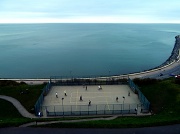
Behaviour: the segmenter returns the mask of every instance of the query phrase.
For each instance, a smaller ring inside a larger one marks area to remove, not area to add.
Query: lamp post
[[[123,97],[123,111],[124,109],[124,105],[125,97],[123,95],[122,99]]]
[[[63,119],[64,117],[64,109],[63,102],[64,98],[62,98],[62,105],[63,115]]]

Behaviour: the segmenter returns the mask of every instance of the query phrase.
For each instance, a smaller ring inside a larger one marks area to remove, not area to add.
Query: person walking
[[[128,93],[128,96],[130,96],[130,90]]]
[[[118,102],[118,97],[116,97],[116,101]]]
[[[91,105],[91,101],[89,99],[89,107]]]
[[[80,99],[80,101],[83,101],[82,96],[81,94]]]
[[[65,89],[64,91],[64,95],[67,96],[66,91]]]
[[[58,98],[58,95],[56,91],[56,98]]]

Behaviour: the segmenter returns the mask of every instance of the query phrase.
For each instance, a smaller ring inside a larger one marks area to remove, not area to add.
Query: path
[[[26,128],[0,128],[0,134],[37,134],[74,134],[180,134],[180,124],[175,124],[177,125],[160,126],[156,127],[152,127],[134,128],[129,128],[111,129],[105,128],[101,129],[97,128],[89,129],[91,128],[34,128],[30,127]]]
[[[18,127],[26,127],[36,125],[44,125],[48,124],[61,123],[67,123],[82,122],[89,121],[104,120],[112,120],[117,118],[119,116],[110,116],[112,117],[102,118],[98,118],[84,119],[72,120],[68,120],[54,121],[40,122],[33,122],[25,124],[24,124]]]
[[[22,105],[19,101],[14,98],[8,96],[0,95],[0,99],[3,99],[12,103],[23,117],[32,118],[38,118],[36,116],[28,112]]]

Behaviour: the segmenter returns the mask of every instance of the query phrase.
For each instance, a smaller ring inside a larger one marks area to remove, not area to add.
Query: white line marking
[[[77,92],[76,101],[76,111],[77,109],[77,105],[78,93],[78,88],[77,90],[76,94]]]
[[[105,97],[106,99],[105,100],[109,110],[110,110],[109,105],[107,99],[107,97]]]

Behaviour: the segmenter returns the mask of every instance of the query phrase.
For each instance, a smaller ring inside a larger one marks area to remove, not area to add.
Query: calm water
[[[180,25],[176,24],[0,24],[0,78],[48,78],[51,76],[77,76],[100,75],[114,75],[140,71],[156,67],[165,61],[170,55],[174,45],[176,35],[180,34]]]

